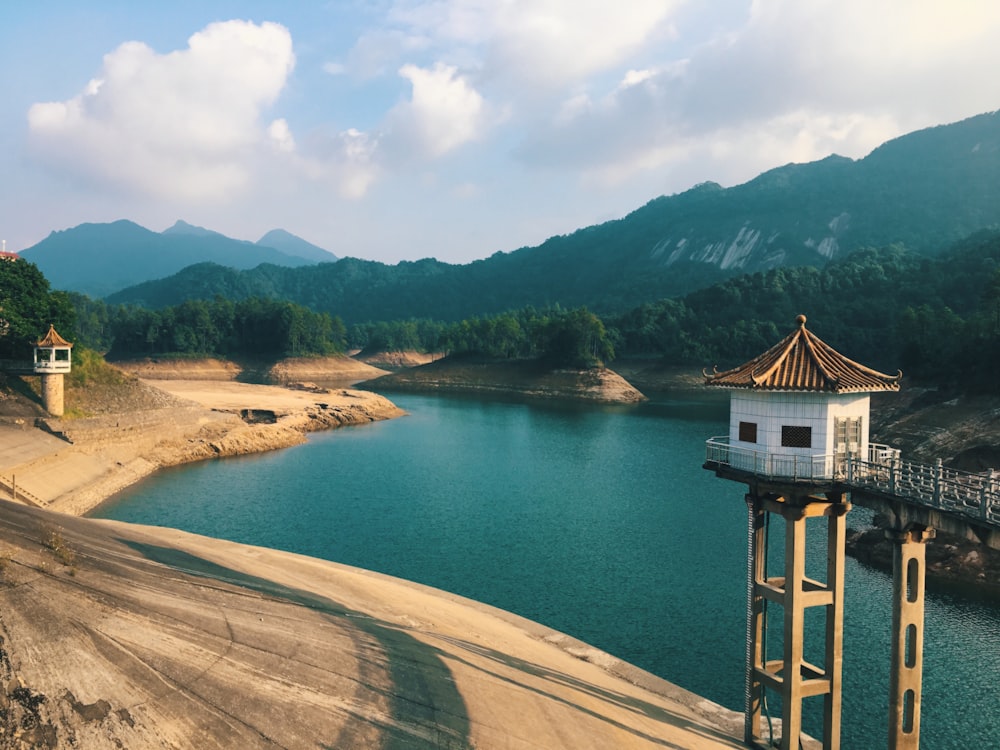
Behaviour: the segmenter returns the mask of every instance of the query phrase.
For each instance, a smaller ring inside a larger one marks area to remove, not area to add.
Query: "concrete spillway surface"
[[[319,560],[157,528],[78,518],[5,502],[0,504],[0,671],[0,746],[42,748],[479,748],[741,748],[742,718],[572,639],[512,615],[429,588]]]

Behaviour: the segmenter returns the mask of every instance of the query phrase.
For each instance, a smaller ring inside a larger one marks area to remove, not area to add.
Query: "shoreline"
[[[263,452],[302,444],[309,432],[368,423],[402,416],[405,412],[380,394],[345,388],[331,389],[248,384],[221,380],[137,380],[148,406],[72,419],[40,418],[46,430],[32,428],[27,420],[0,427],[0,497],[12,499],[12,489],[25,504],[81,517],[123,490],[161,469],[201,460]]]
[[[300,555],[154,527],[83,517],[118,491],[162,468],[199,460],[271,450],[302,443],[309,432],[394,418],[406,413],[380,394],[344,388],[257,386],[225,380],[132,380],[112,411],[70,419],[40,418],[50,431],[34,428],[28,415],[0,419],[0,479],[16,471],[18,492],[31,492],[30,504],[7,503],[0,527],[1,667],[32,701],[20,703],[7,694],[0,733],[20,731],[26,746],[56,748],[71,740],[87,747],[159,747],[165,737],[175,746],[231,747],[237,731],[240,746],[264,748],[277,736],[286,747],[311,745],[321,737],[352,737],[361,744],[379,744],[402,730],[417,737],[428,731],[456,739],[459,746],[504,747],[522,742],[522,729],[551,748],[600,746],[738,748],[743,716],[560,632],[488,605],[405,580]],[[208,730],[221,708],[236,720]],[[396,678],[420,664],[420,682]],[[257,725],[263,720],[270,739],[262,743]],[[429,700],[436,709],[431,721],[421,707]]]
[[[556,399],[600,403],[634,404],[647,400],[646,396],[618,373],[605,367],[581,368],[560,367],[552,368],[539,360],[504,360],[464,357],[456,359],[441,359],[381,376],[364,382],[363,387],[381,390],[426,393],[451,393],[481,395],[502,395],[530,399]]]
[[[15,738],[16,747],[158,748],[162,747],[245,748],[397,745],[467,747],[679,747],[703,750],[741,747],[742,716],[563,633],[490,606],[412,582],[319,559],[152,526],[67,516],[1,501],[0,546],[5,562],[0,571],[0,668],[10,686],[0,693],[0,734]]]

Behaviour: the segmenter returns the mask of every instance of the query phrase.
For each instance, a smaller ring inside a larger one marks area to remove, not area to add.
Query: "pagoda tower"
[[[745,706],[745,741],[752,746],[770,746],[770,739],[762,736],[762,715],[766,713],[768,690],[781,697],[781,749],[799,749],[804,699],[823,698],[823,749],[840,749],[843,604],[846,516],[851,508],[844,481],[849,457],[868,457],[870,392],[898,391],[901,373],[889,376],[844,357],[811,333],[802,314],[794,331],[766,352],[733,369],[705,374],[706,386],[731,389],[729,435],[708,440],[705,468],[716,471],[717,476],[747,484],[748,535]],[[826,519],[826,558],[810,566],[810,572],[825,571],[825,581],[806,576],[806,524],[809,519]],[[807,649],[810,654],[823,653],[823,664],[810,664],[804,657],[806,611],[816,607],[826,613],[822,649]],[[784,560],[777,576],[768,571],[768,538],[772,516],[784,525]],[[780,621],[768,629],[769,607],[780,608]],[[780,658],[768,657],[768,632],[780,651]]]
[[[58,334],[52,324],[44,337],[36,343],[34,350],[34,373],[41,376],[41,390],[44,409],[54,416],[62,416],[64,412],[64,388],[63,375],[71,371],[71,349],[73,345]]]

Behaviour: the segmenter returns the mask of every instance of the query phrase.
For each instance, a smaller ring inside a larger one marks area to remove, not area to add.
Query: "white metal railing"
[[[821,480],[836,480],[859,489],[867,489],[901,498],[909,502],[971,517],[1000,527],[1000,471],[993,470],[980,473],[965,472],[943,467],[940,459],[934,466],[900,460],[900,450],[879,444],[869,444],[867,461],[854,454],[833,455],[829,454],[806,455],[774,453],[730,444],[728,436],[719,436],[706,440],[706,462],[750,473],[755,476],[798,481]]]
[[[71,362],[68,360],[38,360],[34,362],[33,369],[37,372],[67,372],[71,371]]]
[[[717,436],[709,439],[706,443],[706,462],[729,466],[740,471],[745,471],[757,476],[799,480],[834,479],[844,472],[837,472],[838,457],[831,454],[818,454],[812,455],[788,453],[774,453],[764,450],[731,445],[727,436]]]

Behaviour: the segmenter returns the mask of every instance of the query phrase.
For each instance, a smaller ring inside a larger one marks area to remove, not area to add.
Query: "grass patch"
[[[65,408],[62,418],[67,420],[88,418],[95,415],[91,412],[75,406]]]
[[[68,547],[60,529],[49,529],[43,542],[44,546],[51,551],[54,557],[64,566],[70,568],[70,574],[75,575],[76,554],[72,549]]]
[[[84,387],[92,384],[119,385],[125,382],[129,378],[126,374],[107,363],[102,355],[95,351],[84,347],[75,347],[73,353],[72,371],[66,375],[66,386],[71,387]]]

